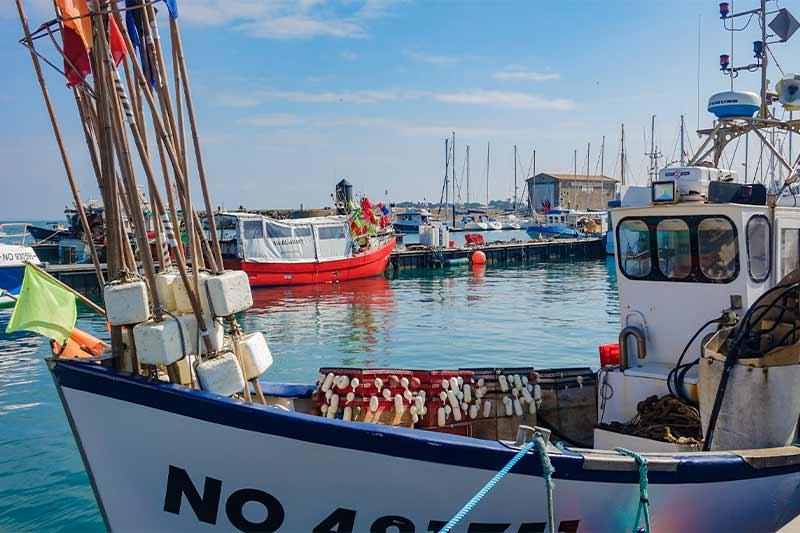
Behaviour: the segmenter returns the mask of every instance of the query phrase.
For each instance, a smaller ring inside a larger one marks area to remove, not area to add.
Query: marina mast
[[[517,147],[518,146],[514,145],[514,213],[518,212],[517,211],[518,200],[517,195]]]
[[[625,186],[625,143],[624,122],[621,126],[621,141],[620,164],[621,186]]]
[[[455,133],[453,130],[452,135],[452,176],[453,198],[452,217],[452,221],[453,227],[455,227],[456,219],[456,175],[455,154],[456,156],[455,147]]]
[[[486,202],[487,210],[489,207],[489,177],[490,155],[490,142],[487,142],[487,152],[486,175]]]

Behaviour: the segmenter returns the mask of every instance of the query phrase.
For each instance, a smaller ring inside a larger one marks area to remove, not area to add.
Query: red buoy
[[[471,260],[472,264],[477,265],[481,265],[486,264],[486,257],[485,253],[479,250],[475,250],[471,256]]]

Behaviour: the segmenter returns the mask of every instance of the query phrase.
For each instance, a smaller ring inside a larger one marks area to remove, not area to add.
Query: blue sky
[[[606,135],[606,174],[618,174],[619,124],[625,122],[630,169],[639,183],[645,182],[643,130],[657,114],[656,140],[669,160],[679,157],[674,148],[681,113],[692,131],[698,125],[698,21],[701,28],[700,125],[711,125],[704,106],[711,93],[727,89],[728,82],[718,70],[718,54],[730,51],[729,33],[722,31],[716,1],[544,1],[282,0],[178,0],[185,45],[215,204],[231,207],[267,208],[329,205],[333,183],[346,176],[359,191],[381,200],[388,189],[390,200],[438,200],[442,186],[444,138],[456,130],[457,174],[461,175],[465,144],[471,145],[471,198],[486,199],[486,144],[491,141],[490,198],[506,198],[513,194],[513,145],[517,143],[525,173],[533,147],[537,150],[537,171],[571,172],[573,149],[578,149],[579,173],[584,171],[587,143],[592,143],[591,166],[595,171],[602,136]],[[28,55],[16,42],[21,33],[12,1],[0,7],[0,60],[5,65],[3,90],[0,94],[0,219],[59,218],[70,196]],[[48,74],[49,87],[56,100],[84,197],[98,197],[70,94],[56,75]],[[750,61],[756,23],[738,35],[733,62]],[[50,0],[26,0],[33,27],[52,14]],[[796,68],[789,61],[800,52],[800,37],[775,51],[787,73]],[[736,88],[758,89],[757,75],[742,74]],[[735,1],[734,9],[752,9],[757,1]],[[800,6],[785,0],[781,4],[800,13]],[[777,81],[781,75],[773,67],[769,77]]]

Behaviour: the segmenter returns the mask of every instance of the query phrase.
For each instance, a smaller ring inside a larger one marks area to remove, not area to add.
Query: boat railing
[[[28,231],[29,224],[25,223],[5,223],[0,225],[0,242],[13,245],[23,245],[34,244],[28,240],[33,241],[32,237]]]

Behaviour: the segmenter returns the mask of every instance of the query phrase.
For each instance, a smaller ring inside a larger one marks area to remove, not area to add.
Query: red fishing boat
[[[247,272],[252,287],[329,283],[382,275],[389,261],[390,255],[395,246],[395,237],[391,225],[360,235],[353,233],[353,216],[334,216],[284,220],[277,220],[260,215],[245,213],[227,213],[221,216],[220,223],[223,232],[221,243],[226,269],[239,269]]]

